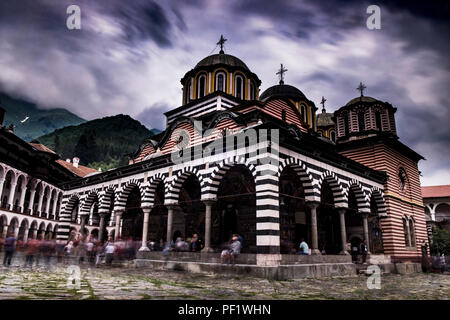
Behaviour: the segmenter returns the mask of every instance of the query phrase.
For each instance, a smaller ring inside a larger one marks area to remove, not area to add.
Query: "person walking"
[[[11,265],[11,261],[13,257],[15,251],[15,247],[17,240],[17,239],[13,234],[9,234],[11,235],[5,239],[4,244],[4,249],[5,253],[4,254],[4,258],[3,265],[8,267]]]
[[[237,236],[235,236],[232,238],[232,242],[230,246],[230,256],[232,264],[234,265],[235,263],[236,256],[240,254],[242,246],[240,241],[239,241]]]
[[[111,265],[113,260],[114,255],[116,248],[114,244],[113,240],[109,240],[105,248],[105,261],[107,265]]]
[[[360,250],[362,257],[362,264],[365,264],[366,262],[366,261],[368,250],[366,242],[366,240],[363,240],[360,245]]]

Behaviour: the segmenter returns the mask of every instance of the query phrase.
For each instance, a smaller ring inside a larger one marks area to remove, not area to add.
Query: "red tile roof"
[[[28,143],[36,149],[40,151],[56,154],[54,151],[42,144],[34,143]]]
[[[79,165],[76,168],[73,164],[63,160],[56,160],[57,163],[81,177],[84,177],[92,173],[98,172],[97,170],[87,167]]]
[[[421,189],[423,198],[433,198],[446,197],[450,197],[450,185],[442,185],[438,186],[423,186]]]

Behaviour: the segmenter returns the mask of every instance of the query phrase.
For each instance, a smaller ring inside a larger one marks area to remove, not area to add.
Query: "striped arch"
[[[111,201],[115,199],[117,186],[113,185],[107,187],[105,191],[104,191],[100,194],[99,203],[99,212],[105,213],[110,211]]]
[[[370,211],[370,204],[369,199],[366,195],[363,190],[363,188],[360,182],[354,179],[353,178],[350,182],[348,187],[345,192],[347,200],[347,207],[348,205],[348,196],[351,189],[354,193],[356,198],[358,210],[360,212],[369,213]]]
[[[377,187],[372,187],[370,191],[369,197],[369,204],[373,196],[377,207],[378,215],[380,217],[387,217],[386,202],[385,204],[384,194],[382,190]]]
[[[184,182],[192,175],[196,176],[200,184],[201,192],[203,195],[204,183],[203,178],[200,173],[198,169],[190,167],[186,167],[178,172],[168,187],[167,195],[165,201],[166,204],[177,204],[178,202],[180,191]]]
[[[141,198],[141,204],[144,197],[144,188],[142,188],[141,184],[138,180],[134,179],[132,179],[125,183],[125,184],[121,189],[121,191],[116,194],[116,198],[114,206],[114,210],[124,210],[126,205],[127,200],[129,195],[133,189],[133,188],[137,187],[139,190]]]
[[[335,206],[336,207],[340,207],[347,208],[347,198],[343,188],[342,187],[341,182],[340,184],[339,179],[334,172],[328,171],[326,171],[322,173],[322,174],[317,185],[317,190],[315,191],[321,194],[321,188],[324,181],[327,181],[331,188],[333,195]]]
[[[77,202],[75,201],[80,201],[81,203],[81,198],[79,194],[78,193],[74,193],[68,198],[65,199],[67,200],[63,200],[63,205],[62,203],[63,208],[61,216],[62,219],[63,215],[69,215],[72,213],[74,204]],[[69,219],[70,221],[70,216]]]
[[[96,190],[91,190],[87,196],[84,200],[82,206],[81,204],[80,214],[84,215],[88,215],[90,212],[90,210],[95,201],[96,196],[98,200],[99,203],[101,198],[99,192]]]
[[[314,189],[313,180],[308,168],[306,166],[301,160],[291,157],[282,161],[279,166],[278,177],[280,177],[283,171],[286,167],[290,167],[296,172],[299,177],[303,187],[305,195],[305,201],[320,201],[320,193],[316,193]]]
[[[217,199],[217,193],[220,183],[227,172],[233,167],[237,165],[244,165],[251,173],[256,183],[256,178],[257,174],[255,166],[248,160],[241,156],[235,156],[226,159],[219,163],[217,167],[211,172],[210,177],[204,182],[205,190],[202,194],[202,200]]]
[[[166,182],[166,178],[163,174],[159,173],[149,178],[148,182],[149,182],[148,186],[145,191],[145,194],[143,202],[147,204],[152,207],[154,206],[155,196],[156,190],[159,184],[162,183],[164,184],[165,193],[167,194],[168,192],[168,187]]]

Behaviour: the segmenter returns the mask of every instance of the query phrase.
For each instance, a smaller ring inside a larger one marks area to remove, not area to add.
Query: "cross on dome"
[[[322,104],[322,113],[325,113],[326,112],[325,107],[325,102],[328,100],[326,99],[322,96],[322,100],[321,100],[320,104]]]
[[[363,93],[366,88],[366,87],[361,81],[359,85],[356,89],[357,90],[361,92],[361,98],[363,95]]]
[[[288,69],[284,68],[283,64],[282,63],[278,72],[276,74],[280,76],[280,80],[279,84],[281,85],[284,84],[284,75],[286,71],[287,73]]]
[[[220,54],[223,54],[224,52],[223,48],[224,44],[228,39],[225,39],[223,35],[221,35],[220,39],[217,43],[217,45],[220,45],[221,51],[220,49]]]

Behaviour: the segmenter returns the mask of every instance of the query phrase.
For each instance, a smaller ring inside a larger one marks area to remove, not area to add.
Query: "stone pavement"
[[[173,271],[158,271],[125,267],[109,267],[103,266],[96,268],[81,266],[78,288],[75,280],[68,284],[69,275],[67,266],[59,265],[46,268],[42,266],[25,269],[21,267],[0,268],[0,299],[203,299],[333,299],[450,299],[450,275],[421,273],[404,275],[392,274],[382,274],[381,279],[381,289],[367,289],[367,275],[342,277],[285,281],[275,281],[256,278],[233,277],[218,275],[196,274]]]

